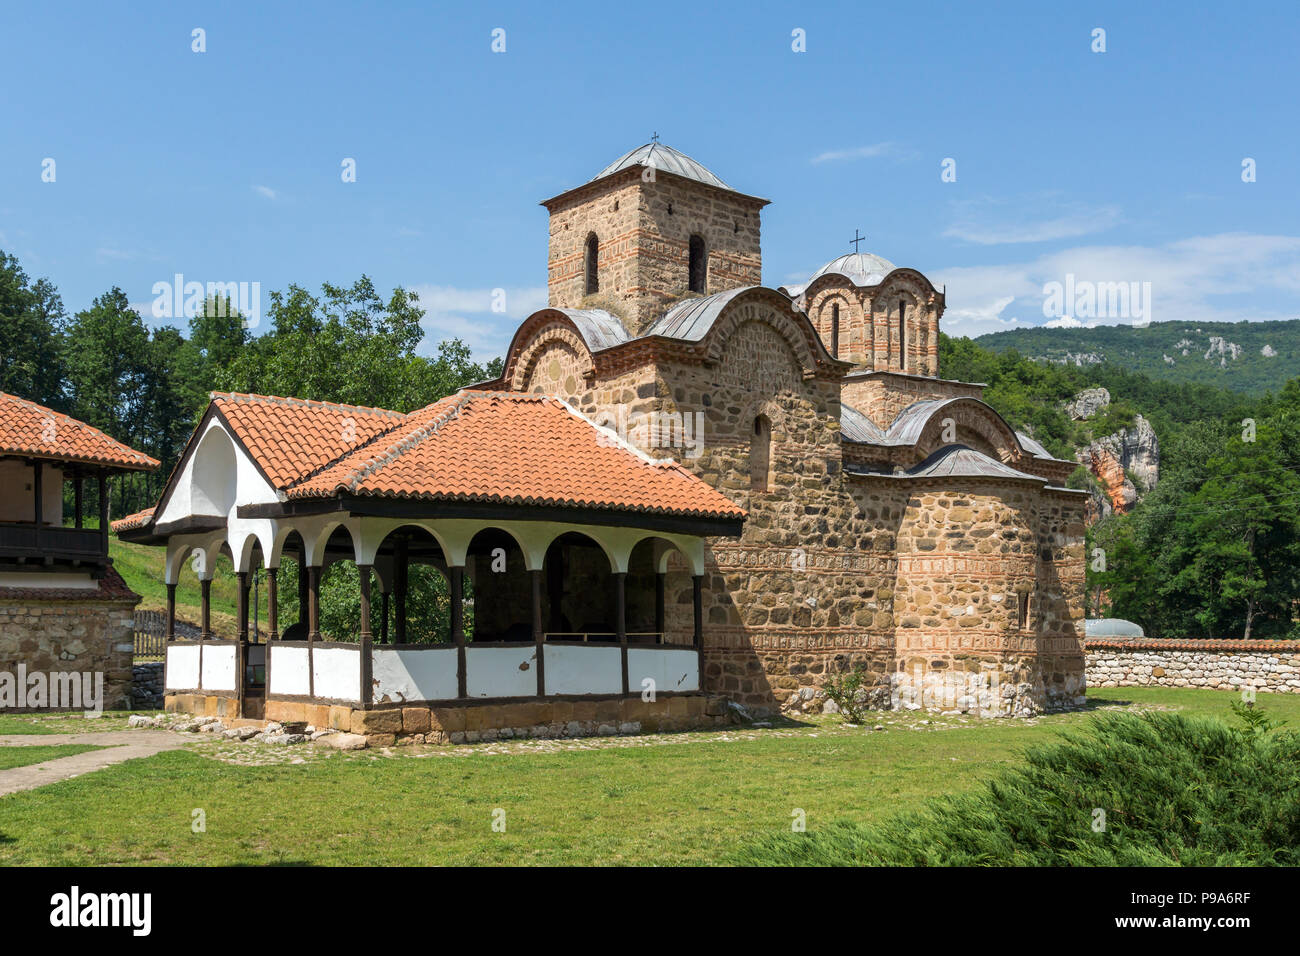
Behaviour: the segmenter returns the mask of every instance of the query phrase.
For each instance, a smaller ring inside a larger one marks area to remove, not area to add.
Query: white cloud
[[[423,350],[432,353],[440,341],[458,337],[471,348],[476,361],[486,361],[498,356],[503,356],[516,329],[522,320],[547,304],[547,290],[544,286],[496,289],[488,288],[464,288],[431,284],[418,284],[407,287],[418,295],[420,307],[426,310],[423,326],[426,332]],[[505,311],[492,311],[498,300]]]
[[[1079,246],[1014,264],[938,269],[929,277],[938,285],[945,286],[949,306],[942,321],[947,334],[972,337],[1009,328],[1032,326],[1072,327],[1064,318],[1092,325],[1127,324],[1127,317],[1045,316],[1043,310],[1047,283],[1065,283],[1069,275],[1075,283],[1150,283],[1150,321],[1261,321],[1300,317],[1300,237],[1232,233],[1188,238],[1157,246]]]
[[[964,201],[954,204],[955,221],[942,235],[981,245],[994,245],[1041,242],[1076,237],[1104,231],[1121,222],[1121,210],[1115,205],[1089,206],[1075,202],[1063,203],[1049,195],[1012,200],[996,200],[988,198]],[[1021,210],[1033,210],[1037,216],[1021,216]]]
[[[888,141],[870,145],[823,152],[812,158],[811,162],[815,164],[873,158],[891,157],[896,158],[910,158],[915,155],[914,151],[904,148],[893,142]]]
[[[277,199],[278,193],[274,190],[264,185],[255,185],[251,188],[260,195],[268,199],[273,200]]]

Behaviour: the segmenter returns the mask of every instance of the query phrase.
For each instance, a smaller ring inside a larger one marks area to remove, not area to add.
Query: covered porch
[[[168,614],[165,680],[166,694],[224,698],[232,716],[273,716],[275,701],[377,708],[415,704],[567,697],[698,693],[703,624],[704,539],[681,531],[568,521],[315,515],[261,519],[240,538],[221,532],[173,535],[167,542]],[[415,567],[432,569],[445,580],[449,627],[442,634],[408,634],[411,571]],[[326,570],[342,561],[356,564],[358,613],[351,633],[324,633],[321,622],[321,586]],[[212,570],[217,553],[230,553],[239,582],[238,638],[223,641],[212,636],[210,610]],[[185,561],[198,573],[203,601],[201,635],[196,641],[175,637],[175,589]],[[252,576],[259,567],[266,573],[268,634],[260,644],[250,628]],[[281,588],[296,588],[298,612],[292,620],[281,620]],[[287,581],[282,564],[295,566]]]
[[[544,396],[473,392],[458,394],[410,415],[293,399],[217,394],[157,507],[114,524],[124,539],[165,546],[168,605],[165,690],[169,707],[227,717],[275,719],[375,734],[416,733],[438,710],[454,722],[480,718],[495,705],[547,703],[541,710],[494,715],[494,722],[537,717],[516,726],[553,729],[569,711],[558,702],[604,703],[602,711],[566,733],[591,732],[648,705],[653,719],[703,714],[701,675],[707,537],[740,535],[745,512],[673,462],[651,460],[555,399]],[[218,554],[228,555],[239,582],[234,639],[217,640],[211,625],[211,587]],[[183,569],[192,567],[201,588],[201,627],[197,640],[176,637],[175,590]],[[268,627],[264,642],[250,624],[250,592],[261,574],[267,582]]]

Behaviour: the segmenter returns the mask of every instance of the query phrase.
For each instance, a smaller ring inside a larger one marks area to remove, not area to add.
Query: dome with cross
[[[809,278],[807,285],[824,275],[835,273],[843,275],[851,280],[855,285],[864,286],[876,285],[896,268],[894,264],[879,256],[868,253],[854,252],[839,257],[828,262]]]

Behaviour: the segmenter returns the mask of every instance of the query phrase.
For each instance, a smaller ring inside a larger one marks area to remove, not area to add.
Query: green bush
[[[822,688],[827,697],[837,705],[845,721],[851,724],[858,724],[867,707],[867,671],[864,665],[860,664],[850,671],[835,673],[827,678]]]
[[[1240,730],[1213,719],[1157,713],[1108,715],[1095,718],[1088,734],[1066,735],[1061,742],[1028,749],[1026,766],[1005,772],[978,791],[934,801],[921,811],[900,815],[878,826],[844,823],[761,839],[742,848],[733,858],[734,863],[770,865],[1006,865],[1161,866],[1290,865],[1300,864],[1300,734],[1271,730],[1268,720],[1255,719]],[[1096,830],[1096,809],[1104,812],[1104,826]]]

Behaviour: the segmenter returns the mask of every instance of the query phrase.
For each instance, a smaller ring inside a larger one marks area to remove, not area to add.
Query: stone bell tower
[[[550,214],[548,265],[548,305],[559,308],[603,308],[620,316],[631,335],[639,335],[670,306],[681,299],[761,283],[760,211],[769,201],[735,191],[705,167],[681,153],[656,141],[629,152],[585,184],[543,202]]]

